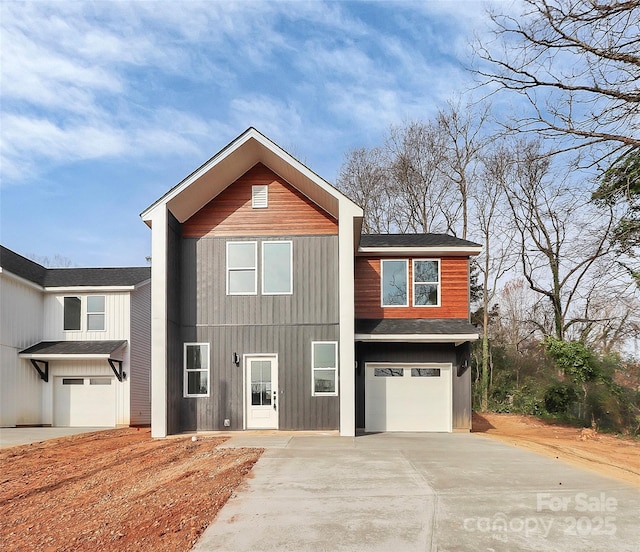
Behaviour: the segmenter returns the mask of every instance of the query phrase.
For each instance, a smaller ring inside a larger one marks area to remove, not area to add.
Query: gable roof
[[[478,255],[481,251],[481,245],[446,234],[432,233],[422,233],[420,234],[365,234],[361,236],[358,252],[362,254],[371,254],[392,255],[412,253],[425,253],[451,255]]]
[[[175,218],[182,223],[189,218],[255,165],[262,163],[302,193],[320,207],[339,220],[339,205],[346,202],[355,209],[357,216],[362,217],[362,209],[329,183],[254,128],[250,127],[206,162],[141,213],[142,218],[150,227],[154,210],[162,205],[166,205]]]
[[[92,287],[115,286],[134,286],[150,279],[151,275],[151,267],[88,268],[47,268],[18,254],[4,246],[0,246],[0,266],[3,270],[43,287]]]

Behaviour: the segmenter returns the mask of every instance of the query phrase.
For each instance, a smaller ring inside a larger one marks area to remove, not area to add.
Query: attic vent
[[[268,208],[268,185],[257,185],[252,187],[252,208]]]

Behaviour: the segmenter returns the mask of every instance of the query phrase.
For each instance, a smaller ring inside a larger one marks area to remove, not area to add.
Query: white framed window
[[[81,331],[81,298],[76,296],[63,297],[63,329],[66,331]]]
[[[106,328],[105,323],[105,295],[98,295],[96,296],[87,296],[87,331],[105,331]]]
[[[413,305],[417,307],[432,307],[440,305],[440,259],[413,259]]]
[[[398,307],[405,307],[409,306],[408,295],[408,260],[388,259],[381,259],[381,302],[383,307],[397,306]]]
[[[338,343],[334,341],[319,341],[317,342],[312,342],[312,396],[338,396]]]
[[[208,397],[210,389],[209,364],[209,343],[184,343],[184,372],[183,397]]]
[[[252,188],[252,208],[256,209],[261,208],[268,208],[268,185],[253,185]]]
[[[257,295],[257,242],[253,241],[242,241],[240,242],[228,242],[226,254],[227,259],[227,295]]]
[[[267,295],[285,295],[293,293],[292,241],[266,241],[262,243],[262,294]]]

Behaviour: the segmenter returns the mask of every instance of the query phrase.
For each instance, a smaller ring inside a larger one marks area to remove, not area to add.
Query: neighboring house
[[[341,435],[354,435],[357,427],[370,431],[440,431],[471,429],[471,386],[468,343],[478,338],[477,329],[469,323],[469,257],[481,251],[477,244],[443,235],[361,235],[363,209],[252,127],[143,212],[141,217],[152,228],[152,436],[159,437],[188,430],[254,429],[339,430]]]
[[[150,299],[151,295],[150,268],[46,268],[0,245],[0,426],[8,427],[26,425],[87,426],[144,425],[150,423]]]

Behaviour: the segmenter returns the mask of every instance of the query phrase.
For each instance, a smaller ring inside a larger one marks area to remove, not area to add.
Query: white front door
[[[278,373],[277,358],[273,356],[249,356],[245,358],[245,375],[246,425],[246,429],[278,429],[278,394],[277,377]]]

